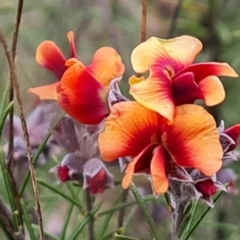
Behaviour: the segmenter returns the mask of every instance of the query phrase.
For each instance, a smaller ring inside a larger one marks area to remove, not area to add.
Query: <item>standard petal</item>
[[[169,184],[166,174],[166,160],[164,150],[162,146],[160,145],[154,149],[154,151],[150,166],[151,177],[152,181],[153,191],[158,194],[159,193],[163,193],[167,191]]]
[[[139,153],[128,165],[125,172],[125,176],[123,178],[122,183],[122,187],[126,190],[129,186],[132,180],[132,177],[134,173],[138,174],[141,173],[150,174],[150,164],[153,154],[154,148],[156,148],[157,144],[150,144]]]
[[[188,72],[193,72],[194,74],[196,83],[198,83],[205,78],[209,76],[223,76],[234,77],[238,77],[238,75],[227,63],[209,62],[203,62],[205,63],[201,63],[193,64],[178,72],[176,76],[178,76],[183,73]]]
[[[56,90],[58,83],[53,83],[55,84],[51,84],[39,87],[33,88],[29,88],[27,92],[30,93],[32,93],[36,95],[42,100],[57,100],[57,92]]]
[[[114,105],[111,110],[111,113],[106,120],[104,130],[100,133],[99,138],[99,146],[102,158],[106,161],[113,161],[119,157],[128,156],[136,156],[146,147],[150,144],[158,142],[158,135],[162,130],[165,124],[166,120],[156,113],[145,108],[136,102],[132,101],[126,102],[121,102]]]
[[[70,116],[74,118],[80,122],[86,124],[96,124],[102,121],[109,113],[108,103],[107,100],[108,90],[91,75],[84,66],[80,63],[75,63],[67,69],[63,75],[57,88],[58,98],[58,102],[62,109],[67,112]]]
[[[214,76],[209,76],[200,81],[199,84],[199,89],[201,92],[202,98],[208,107],[209,106],[213,106],[218,104],[222,102],[225,98],[225,91],[223,86],[221,82],[218,77]]]
[[[133,96],[135,100],[145,107],[158,113],[169,120],[172,121],[174,113],[175,108],[172,96],[172,88],[171,83],[167,78],[163,78],[161,81],[156,75],[150,75],[148,79],[142,82],[135,84],[130,87],[130,91],[129,93]]]
[[[190,104],[179,106],[176,109],[176,113],[173,124],[170,124],[165,127],[165,132],[162,136],[162,142],[164,146],[174,161],[181,166],[186,167],[195,168],[197,169],[207,176],[211,176],[219,170],[222,164],[223,151],[219,139],[219,135],[217,131],[215,122],[213,117],[203,108],[199,106]]]
[[[141,73],[147,71],[153,67],[151,66],[158,66],[166,70],[170,65],[175,71],[175,73],[181,69],[187,66],[193,62],[197,54],[201,51],[202,47],[202,43],[197,39],[193,37],[189,36],[181,36],[171,39],[167,40],[161,39],[154,37],[149,38],[148,40],[138,45],[133,51],[131,55],[131,60],[134,71]]]
[[[37,47],[36,54],[36,60],[39,64],[48,69],[56,74],[59,79],[60,79],[62,75],[67,68],[65,65],[66,58],[64,56],[62,52],[59,48],[54,42],[50,41],[44,41]]]
[[[93,74],[95,78],[105,86],[109,86],[110,82],[114,79],[123,75],[125,67],[122,63],[121,58],[116,51],[116,50],[110,47],[102,47],[96,51],[93,57],[92,62],[91,64],[87,66],[88,70]]]
[[[76,53],[76,49],[74,37],[74,33],[73,31],[69,31],[67,34],[68,42],[69,40],[70,50],[70,58],[76,58],[77,54]]]

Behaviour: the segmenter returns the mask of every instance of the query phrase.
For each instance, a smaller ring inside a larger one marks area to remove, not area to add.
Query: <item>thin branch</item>
[[[14,64],[9,51],[8,48],[7,43],[5,39],[3,34],[0,32],[0,41],[2,45],[8,62],[10,73],[10,78],[12,78],[14,87],[16,94],[18,105],[20,118],[24,134],[24,138],[26,143],[27,155],[31,177],[34,194],[35,195],[36,207],[38,214],[39,219],[38,220],[40,235],[40,240],[44,240],[45,238],[43,228],[42,215],[41,211],[41,207],[39,199],[39,192],[34,169],[32,158],[33,158],[32,153],[32,151],[30,143],[29,136],[26,124],[26,122],[23,109],[23,103],[21,95],[20,88],[16,73]]]
[[[142,0],[142,6],[141,21],[141,42],[144,42],[146,40],[146,36],[147,20],[147,0]]]
[[[172,37],[175,30],[178,17],[180,13],[183,1],[184,0],[179,0],[174,12],[171,24],[168,35],[168,38],[171,38]]]

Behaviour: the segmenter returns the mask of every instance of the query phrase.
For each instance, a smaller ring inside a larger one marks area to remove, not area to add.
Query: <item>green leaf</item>
[[[158,231],[154,221],[148,210],[146,205],[138,191],[136,187],[132,182],[130,185],[130,188],[132,192],[134,197],[138,203],[139,206],[142,210],[143,214],[145,218],[148,223],[152,233],[153,237],[157,240],[161,239],[158,236]]]
[[[206,206],[201,213],[197,218],[193,224],[190,228],[190,229],[186,235],[185,237],[184,235],[184,240],[188,240],[191,235],[193,232],[201,222],[202,220],[206,215],[212,208],[208,206]],[[215,203],[220,197],[223,192],[221,191],[222,192],[218,192],[213,198],[213,202]]]
[[[85,218],[76,230],[72,236],[72,237],[69,238],[69,240],[75,240],[79,239],[78,236],[84,228],[86,225],[91,219],[91,217],[92,219],[97,211],[98,211],[102,204],[102,202],[98,203],[95,207],[95,208],[92,209],[89,214],[87,214],[86,218]]]
[[[20,222],[21,222],[19,218],[19,213],[17,210],[16,204],[15,203],[13,191],[12,192],[10,181],[6,164],[5,159],[4,153],[3,150],[1,143],[0,145],[0,162],[3,178],[5,186],[7,193],[8,198],[11,208],[12,211],[13,225],[16,232],[19,230]]]
[[[114,233],[113,235],[115,239],[122,240],[137,240],[139,239],[135,238],[123,235],[119,235],[118,233]]]
[[[99,238],[103,237],[107,229],[109,221],[110,221],[115,212],[116,211],[112,211],[106,216],[105,220],[102,225],[101,232],[99,236],[101,237]],[[116,200],[114,203],[114,205],[118,204],[120,201],[122,197],[122,194],[120,194],[120,195]]]
[[[127,202],[126,202],[122,204],[120,204],[116,206],[103,211],[98,214],[98,216],[102,216],[111,212],[114,212],[122,208],[127,207],[134,205],[138,203],[136,200],[131,201]],[[155,198],[152,194],[150,195],[149,195],[142,197],[142,200],[145,202],[151,201],[155,199]]]
[[[0,136],[2,136],[3,126],[4,128],[5,121],[9,113],[13,107],[14,105],[14,101],[13,101],[9,103],[7,107],[3,112],[1,116],[0,125]]]
[[[24,201],[21,199],[20,201],[22,208],[24,219],[24,221],[28,230],[29,234],[31,240],[35,240],[37,239],[34,233],[34,231],[32,227],[31,222],[28,215],[25,205]]]
[[[67,195],[60,190],[46,183],[42,180],[41,179],[37,179],[37,182],[41,185],[45,187],[59,195],[70,202],[74,205],[78,207],[78,208],[82,210],[82,208],[83,208],[81,204],[79,204],[79,202],[72,198]]]
[[[48,236],[48,239],[55,240],[59,240],[59,238],[44,230],[44,234],[47,238]],[[32,228],[35,230],[39,231],[39,226],[34,224],[32,224]]]
[[[70,203],[69,207],[68,208],[65,220],[62,231],[60,239],[63,240],[65,240],[66,233],[70,218],[73,210],[74,204]]]

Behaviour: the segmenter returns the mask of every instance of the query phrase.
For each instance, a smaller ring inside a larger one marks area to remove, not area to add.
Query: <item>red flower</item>
[[[197,99],[203,99],[208,106],[212,106],[222,102],[225,97],[225,92],[221,82],[217,76],[223,76],[238,77],[237,73],[226,63],[207,62],[204,63],[192,64],[196,56],[202,50],[202,44],[198,39],[188,36],[183,36],[168,40],[164,40],[153,37],[138,45],[133,51],[131,56],[131,60],[133,68],[136,72],[141,73],[149,71],[149,75],[147,79],[134,77],[130,78],[130,94],[142,105],[149,109],[157,112],[172,122],[175,111],[175,106],[188,103],[192,103]]]
[[[84,180],[83,187],[84,189],[89,187],[91,193],[94,194],[99,194],[103,192],[106,188],[110,187],[114,187],[113,178],[113,176],[108,170],[102,161],[96,158],[94,158],[89,160],[84,164],[83,169],[83,174]]]
[[[133,157],[133,160],[128,164],[125,175],[123,179],[123,188],[127,188],[131,181],[133,174],[140,173],[145,173],[150,175],[152,180],[153,188],[156,193],[162,193],[168,190],[168,171],[174,163],[183,167],[196,168],[207,176],[211,176],[219,170],[222,164],[223,151],[219,141],[219,137],[213,117],[209,114],[200,106],[188,104],[176,107],[176,113],[171,125],[165,118],[154,112],[145,108],[136,102],[129,101],[115,104],[112,108],[111,113],[106,120],[104,130],[99,136],[99,145],[102,158],[106,161],[113,161],[119,157],[128,156]]]
[[[78,121],[87,124],[96,124],[102,121],[109,113],[108,101],[109,85],[112,80],[121,76],[124,71],[124,66],[121,61],[120,57],[114,49],[109,47],[103,47],[97,50],[90,65],[86,66],[81,62],[75,58],[66,59],[56,45],[56,44],[50,41],[45,41],[38,47],[36,59],[40,64],[54,72],[59,78],[61,77],[60,81],[56,83],[39,87],[29,89],[28,92],[38,95],[42,100],[46,99],[57,100],[61,108]],[[73,32],[69,32],[68,37],[70,42],[71,56],[76,57],[75,47],[73,39]]]
[[[59,178],[61,182],[69,181],[71,178],[69,174],[70,169],[65,165],[61,166],[61,164],[57,169],[58,178]]]
[[[230,137],[235,143],[229,146],[228,150],[226,151],[229,152],[235,149],[238,145],[238,139],[240,135],[240,124],[237,124],[233,126],[228,128],[223,132]]]
[[[202,196],[206,196],[209,197],[215,194],[217,190],[217,189],[214,183],[211,179],[208,179],[204,181],[197,182],[195,186],[198,191],[204,195]]]

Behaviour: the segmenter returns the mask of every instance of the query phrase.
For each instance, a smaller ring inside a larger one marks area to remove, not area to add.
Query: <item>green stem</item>
[[[184,239],[184,240],[188,240],[191,235],[193,232],[201,222],[203,218],[204,218],[211,208],[212,207],[206,207],[198,217],[194,223],[191,227],[189,231],[186,235]],[[223,192],[218,192],[214,198],[213,200],[214,204],[220,197],[222,193]]]
[[[142,210],[143,214],[144,214],[145,218],[147,221],[151,230],[153,237],[157,240],[161,239],[158,236],[158,231],[154,221],[148,210],[146,205],[138,191],[136,187],[132,182],[130,185],[130,188],[132,192],[134,197],[138,203],[138,204]]]

